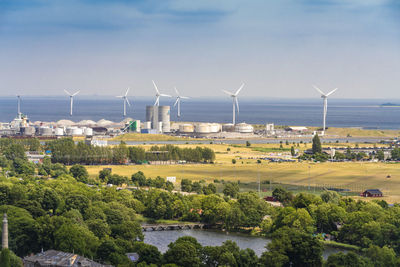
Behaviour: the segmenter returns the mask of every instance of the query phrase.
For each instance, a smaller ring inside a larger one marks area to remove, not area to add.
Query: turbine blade
[[[127,97],[125,97],[125,100],[130,107],[131,105]]]
[[[179,101],[179,97],[177,97],[175,102],[173,106],[175,107],[178,103]]]
[[[159,102],[159,95],[158,97],[157,95],[156,100],[154,104],[155,107]]]
[[[175,91],[177,95],[177,96],[181,96],[180,95],[176,87],[174,87]]]
[[[314,85],[313,86],[321,95],[325,96],[325,95],[319,88]]]
[[[241,87],[236,91],[235,96],[237,96],[244,86],[244,83],[242,83]]]
[[[70,94],[67,90],[64,89],[64,92],[69,95],[71,96],[71,92]]]
[[[239,112],[239,106],[238,99],[239,98],[235,97],[235,101],[237,109],[238,114]]]
[[[234,95],[233,94],[233,93],[230,92],[225,90],[222,90],[223,92],[230,96]]]
[[[123,98],[125,96],[115,96],[118,98]]]
[[[191,97],[181,96],[179,97],[182,99],[189,99]]]
[[[128,86],[126,93],[125,92],[125,96],[127,96],[130,89]]]
[[[325,95],[328,96],[334,93],[338,88],[336,88],[334,89]]]
[[[155,82],[154,83],[154,79],[152,82],[154,86],[157,93],[158,94],[160,94],[157,86]]]
[[[74,96],[80,93],[80,90],[78,91],[71,95]]]
[[[160,94],[160,96],[167,97],[173,97],[170,95],[164,94]]]

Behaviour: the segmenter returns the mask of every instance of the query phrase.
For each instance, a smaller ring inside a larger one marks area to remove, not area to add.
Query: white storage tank
[[[53,133],[51,128],[47,127],[40,127],[39,130],[40,135],[43,136],[51,136]]]
[[[79,136],[83,135],[83,129],[81,128],[76,128],[72,129],[72,135],[75,136]]]
[[[179,132],[186,133],[193,133],[194,131],[194,126],[191,124],[180,124],[179,127]]]
[[[84,132],[85,136],[93,136],[93,129],[88,127],[89,128],[85,128]]]
[[[253,133],[254,129],[253,126],[245,123],[240,123],[235,125],[235,132],[244,133]]]
[[[143,129],[151,129],[151,121],[147,121],[143,123]]]
[[[234,124],[230,123],[226,123],[228,124],[223,124],[222,127],[222,131],[226,132],[230,132],[234,131]]]
[[[210,126],[210,132],[212,133],[216,133],[220,131],[221,129],[221,125],[217,123],[211,123]]]
[[[34,136],[36,131],[35,127],[29,126],[25,127],[21,127],[20,130],[21,134],[27,136]]]
[[[78,128],[76,127],[67,127],[66,130],[66,135],[70,136],[73,135],[73,131]]]
[[[201,124],[196,124],[195,127],[195,132],[198,133],[202,133],[202,134],[206,133],[210,133],[210,125],[207,123],[199,123]]]
[[[55,128],[55,135],[58,136],[63,136],[64,134],[64,129],[62,128]]]

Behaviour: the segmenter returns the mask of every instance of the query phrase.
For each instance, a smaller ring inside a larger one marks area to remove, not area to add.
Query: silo
[[[193,133],[194,131],[194,126],[191,124],[183,124],[179,125],[179,132],[184,133]]]
[[[209,134],[210,132],[210,124],[206,123],[200,123],[195,125],[195,132],[201,134]]]
[[[158,115],[158,106],[146,106],[146,119],[147,123],[149,120],[152,124],[151,128],[153,129],[157,129],[158,125],[158,120],[159,122]]]
[[[230,132],[234,131],[234,124],[230,123],[226,123],[228,124],[223,124],[222,127],[222,131],[226,132]]]
[[[159,106],[158,109],[158,119],[161,123],[162,121],[162,132],[166,133],[170,132],[170,106]]]
[[[235,132],[246,133],[253,133],[254,129],[253,126],[245,123],[240,123],[235,125]]]
[[[26,126],[28,127],[21,127],[20,130],[21,135],[30,136],[36,135],[35,134],[36,129],[35,128],[31,126]]]
[[[212,133],[216,133],[220,131],[221,127],[221,125],[217,123],[211,123],[210,126],[210,132]]]

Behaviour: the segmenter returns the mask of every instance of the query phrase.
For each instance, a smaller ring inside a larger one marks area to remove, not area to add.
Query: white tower
[[[2,249],[8,249],[8,222],[7,215],[5,212],[3,218],[2,235]]]

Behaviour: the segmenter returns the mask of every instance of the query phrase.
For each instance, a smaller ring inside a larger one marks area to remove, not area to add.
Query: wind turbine
[[[115,97],[122,98],[123,100],[123,116],[126,117],[126,105],[127,103],[130,107],[131,106],[129,101],[127,97],[128,93],[130,89],[131,88],[127,88],[125,95],[117,96]]]
[[[180,103],[181,99],[189,99],[189,97],[183,96],[180,95],[176,87],[174,88],[177,95],[176,100],[174,104],[174,108],[177,104],[178,106],[178,112],[177,116],[179,119],[180,115]]]
[[[231,97],[232,97],[233,111],[232,115],[233,115],[232,123],[235,125],[235,106],[237,107],[238,115],[239,113],[239,105],[237,97],[239,93],[242,89],[244,87],[244,83],[242,83],[242,84],[238,90],[234,93],[228,92],[230,91],[222,90],[222,91]]]
[[[21,96],[20,95],[16,95],[17,97],[17,110],[18,114],[21,114],[20,110],[21,100]]]
[[[313,87],[321,94],[321,98],[323,99],[323,132],[324,133],[326,128],[326,124],[327,106],[327,102],[328,96],[329,96],[334,93],[337,89],[338,88],[333,89],[333,90],[326,94],[322,92],[319,88],[314,85]]]
[[[80,91],[78,91],[72,94],[68,92],[68,91],[64,89],[65,92],[68,96],[69,94],[70,100],[70,116],[74,115],[73,114],[73,97],[77,95]]]
[[[152,81],[156,91],[156,100],[154,104],[154,106],[159,106],[159,102],[161,101],[159,101],[161,96],[166,97],[172,97],[172,96],[165,94],[161,94],[158,89],[158,88],[155,83],[154,80]]]

